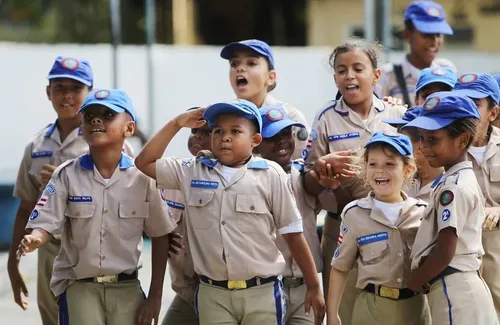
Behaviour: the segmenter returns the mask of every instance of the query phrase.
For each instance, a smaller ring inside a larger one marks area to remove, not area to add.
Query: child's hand
[[[44,164],[41,171],[40,170],[41,186],[41,190],[45,189],[46,186],[49,182],[51,178],[53,173],[57,167],[49,164]]]
[[[331,153],[319,158],[315,163],[313,168],[316,173],[323,176],[327,176],[328,174],[326,168],[327,164],[331,165],[333,173],[342,177],[349,178],[357,175],[359,171],[360,167],[352,163],[358,158],[351,155],[351,151],[343,151]]]
[[[25,235],[18,247],[17,255],[16,255],[18,260],[23,256],[24,256],[28,253],[32,252],[38,248],[42,245],[42,239],[39,237],[28,234],[30,235]]]
[[[490,208],[485,208],[485,211],[486,217],[484,221],[482,226],[483,230],[487,230],[490,231],[498,226],[498,222],[500,217],[500,208],[498,207],[488,207]]]
[[[175,255],[179,255],[179,251],[185,248],[185,247],[182,243],[183,236],[179,233],[176,232],[172,232],[168,234],[169,242],[169,258],[171,258]]]
[[[311,175],[315,178],[322,187],[331,189],[335,190],[336,189],[341,185],[340,180],[340,175],[336,174],[334,174],[333,168],[330,164],[326,164],[326,175],[323,175],[319,174],[314,170],[311,171]]]
[[[177,116],[175,119],[176,124],[180,127],[195,128],[199,128],[205,125],[207,123],[206,122],[203,118],[203,113],[205,110],[205,108],[197,108],[199,109],[190,110],[183,113]]]
[[[407,286],[410,290],[424,294],[428,293],[428,289],[426,285],[427,284],[417,283],[416,278],[417,277],[412,277],[409,281],[407,285]]]
[[[386,96],[383,98],[383,102],[384,101],[391,105],[396,106],[403,106],[407,108],[409,106],[405,104],[404,104],[403,100],[395,97],[390,96]]]
[[[305,311],[306,315],[309,315],[311,306],[312,306],[314,313],[315,321],[315,325],[321,325],[325,316],[326,308],[324,297],[319,286],[315,286],[307,289],[305,300]]]
[[[159,315],[161,307],[161,297],[155,297],[149,296],[144,302],[139,309],[137,313],[136,320],[136,325],[151,325],[154,318],[154,325],[157,325],[159,321]]]

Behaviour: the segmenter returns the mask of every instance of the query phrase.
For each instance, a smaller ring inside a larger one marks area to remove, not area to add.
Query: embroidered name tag
[[[168,206],[176,209],[183,210],[185,209],[185,206],[183,204],[176,202],[168,200],[166,200]]]
[[[219,184],[220,183],[216,182],[201,180],[192,180],[191,183],[191,187],[198,188],[217,189]]]
[[[52,151],[40,151],[38,152],[32,152],[31,157],[34,158],[52,157],[53,153]]]
[[[328,136],[328,141],[330,142],[342,140],[353,138],[358,138],[360,137],[360,133],[358,132],[350,132],[352,133],[340,134]]]
[[[379,232],[381,233],[377,233],[368,235],[362,237],[358,237],[357,240],[358,245],[361,246],[380,241],[387,240],[388,240],[388,233],[386,232]]]
[[[91,196],[69,196],[68,199],[69,202],[91,202],[93,201]]]

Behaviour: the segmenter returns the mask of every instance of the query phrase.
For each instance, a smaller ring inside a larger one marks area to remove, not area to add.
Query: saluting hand
[[[189,110],[179,115],[175,118],[175,123],[180,127],[195,128],[199,128],[205,125],[207,123],[206,122],[203,118],[203,113],[205,110],[205,108],[197,108],[199,109]]]
[[[319,286],[315,286],[307,289],[305,300],[305,314],[309,316],[311,307],[313,308],[315,321],[315,325],[321,325],[324,319],[326,311],[326,307],[324,297],[322,292]]]

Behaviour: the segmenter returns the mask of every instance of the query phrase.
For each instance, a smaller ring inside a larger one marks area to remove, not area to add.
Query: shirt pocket
[[[120,202],[119,207],[119,227],[120,237],[124,239],[131,239],[136,238],[140,239],[143,233],[145,220],[149,217],[149,202]]]
[[[212,201],[214,197],[215,193],[214,191],[192,191],[189,199],[188,204],[191,208],[189,212],[189,218],[192,226],[196,229],[207,229],[211,228],[213,224],[213,220],[208,219],[212,213],[208,212],[208,206]]]
[[[269,210],[265,201],[263,198],[257,195],[236,195],[236,204],[237,218],[236,222],[239,230],[244,233],[264,233],[268,232],[265,225],[269,222],[266,217],[269,213]]]
[[[68,203],[65,212],[65,216],[69,217],[70,225],[70,234],[68,235],[71,242],[74,246],[78,248],[82,248],[86,246],[92,229],[92,219],[94,212],[95,208],[93,203]]]
[[[362,260],[364,264],[374,264],[379,263],[382,259],[385,252],[387,248],[387,241],[385,240],[368,244],[360,247],[360,253]]]

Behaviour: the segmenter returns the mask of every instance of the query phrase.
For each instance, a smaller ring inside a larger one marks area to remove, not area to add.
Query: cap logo
[[[266,114],[267,118],[271,121],[278,121],[283,119],[284,118],[284,114],[281,110],[275,109],[269,109]]]
[[[423,106],[425,110],[429,111],[434,109],[439,105],[440,101],[440,99],[436,97],[435,97],[428,99]]]
[[[79,63],[77,60],[70,58],[65,58],[67,59],[63,59],[61,62],[62,67],[69,70],[74,70],[78,68],[79,67]]]
[[[389,137],[398,138],[400,135],[398,133],[391,131],[384,131],[383,133],[384,135]]]
[[[466,75],[462,75],[459,79],[460,83],[465,84],[471,83],[477,80],[478,78],[479,77],[475,74],[464,74]]]
[[[427,12],[430,16],[439,18],[440,16],[441,18],[441,13],[439,9],[440,8],[434,7],[429,7],[427,10]]]
[[[432,70],[432,74],[440,76],[442,76],[446,74],[446,71],[444,69],[440,68],[434,68],[436,69]]]
[[[95,98],[100,99],[104,99],[110,96],[110,92],[107,90],[100,90],[95,93]]]

